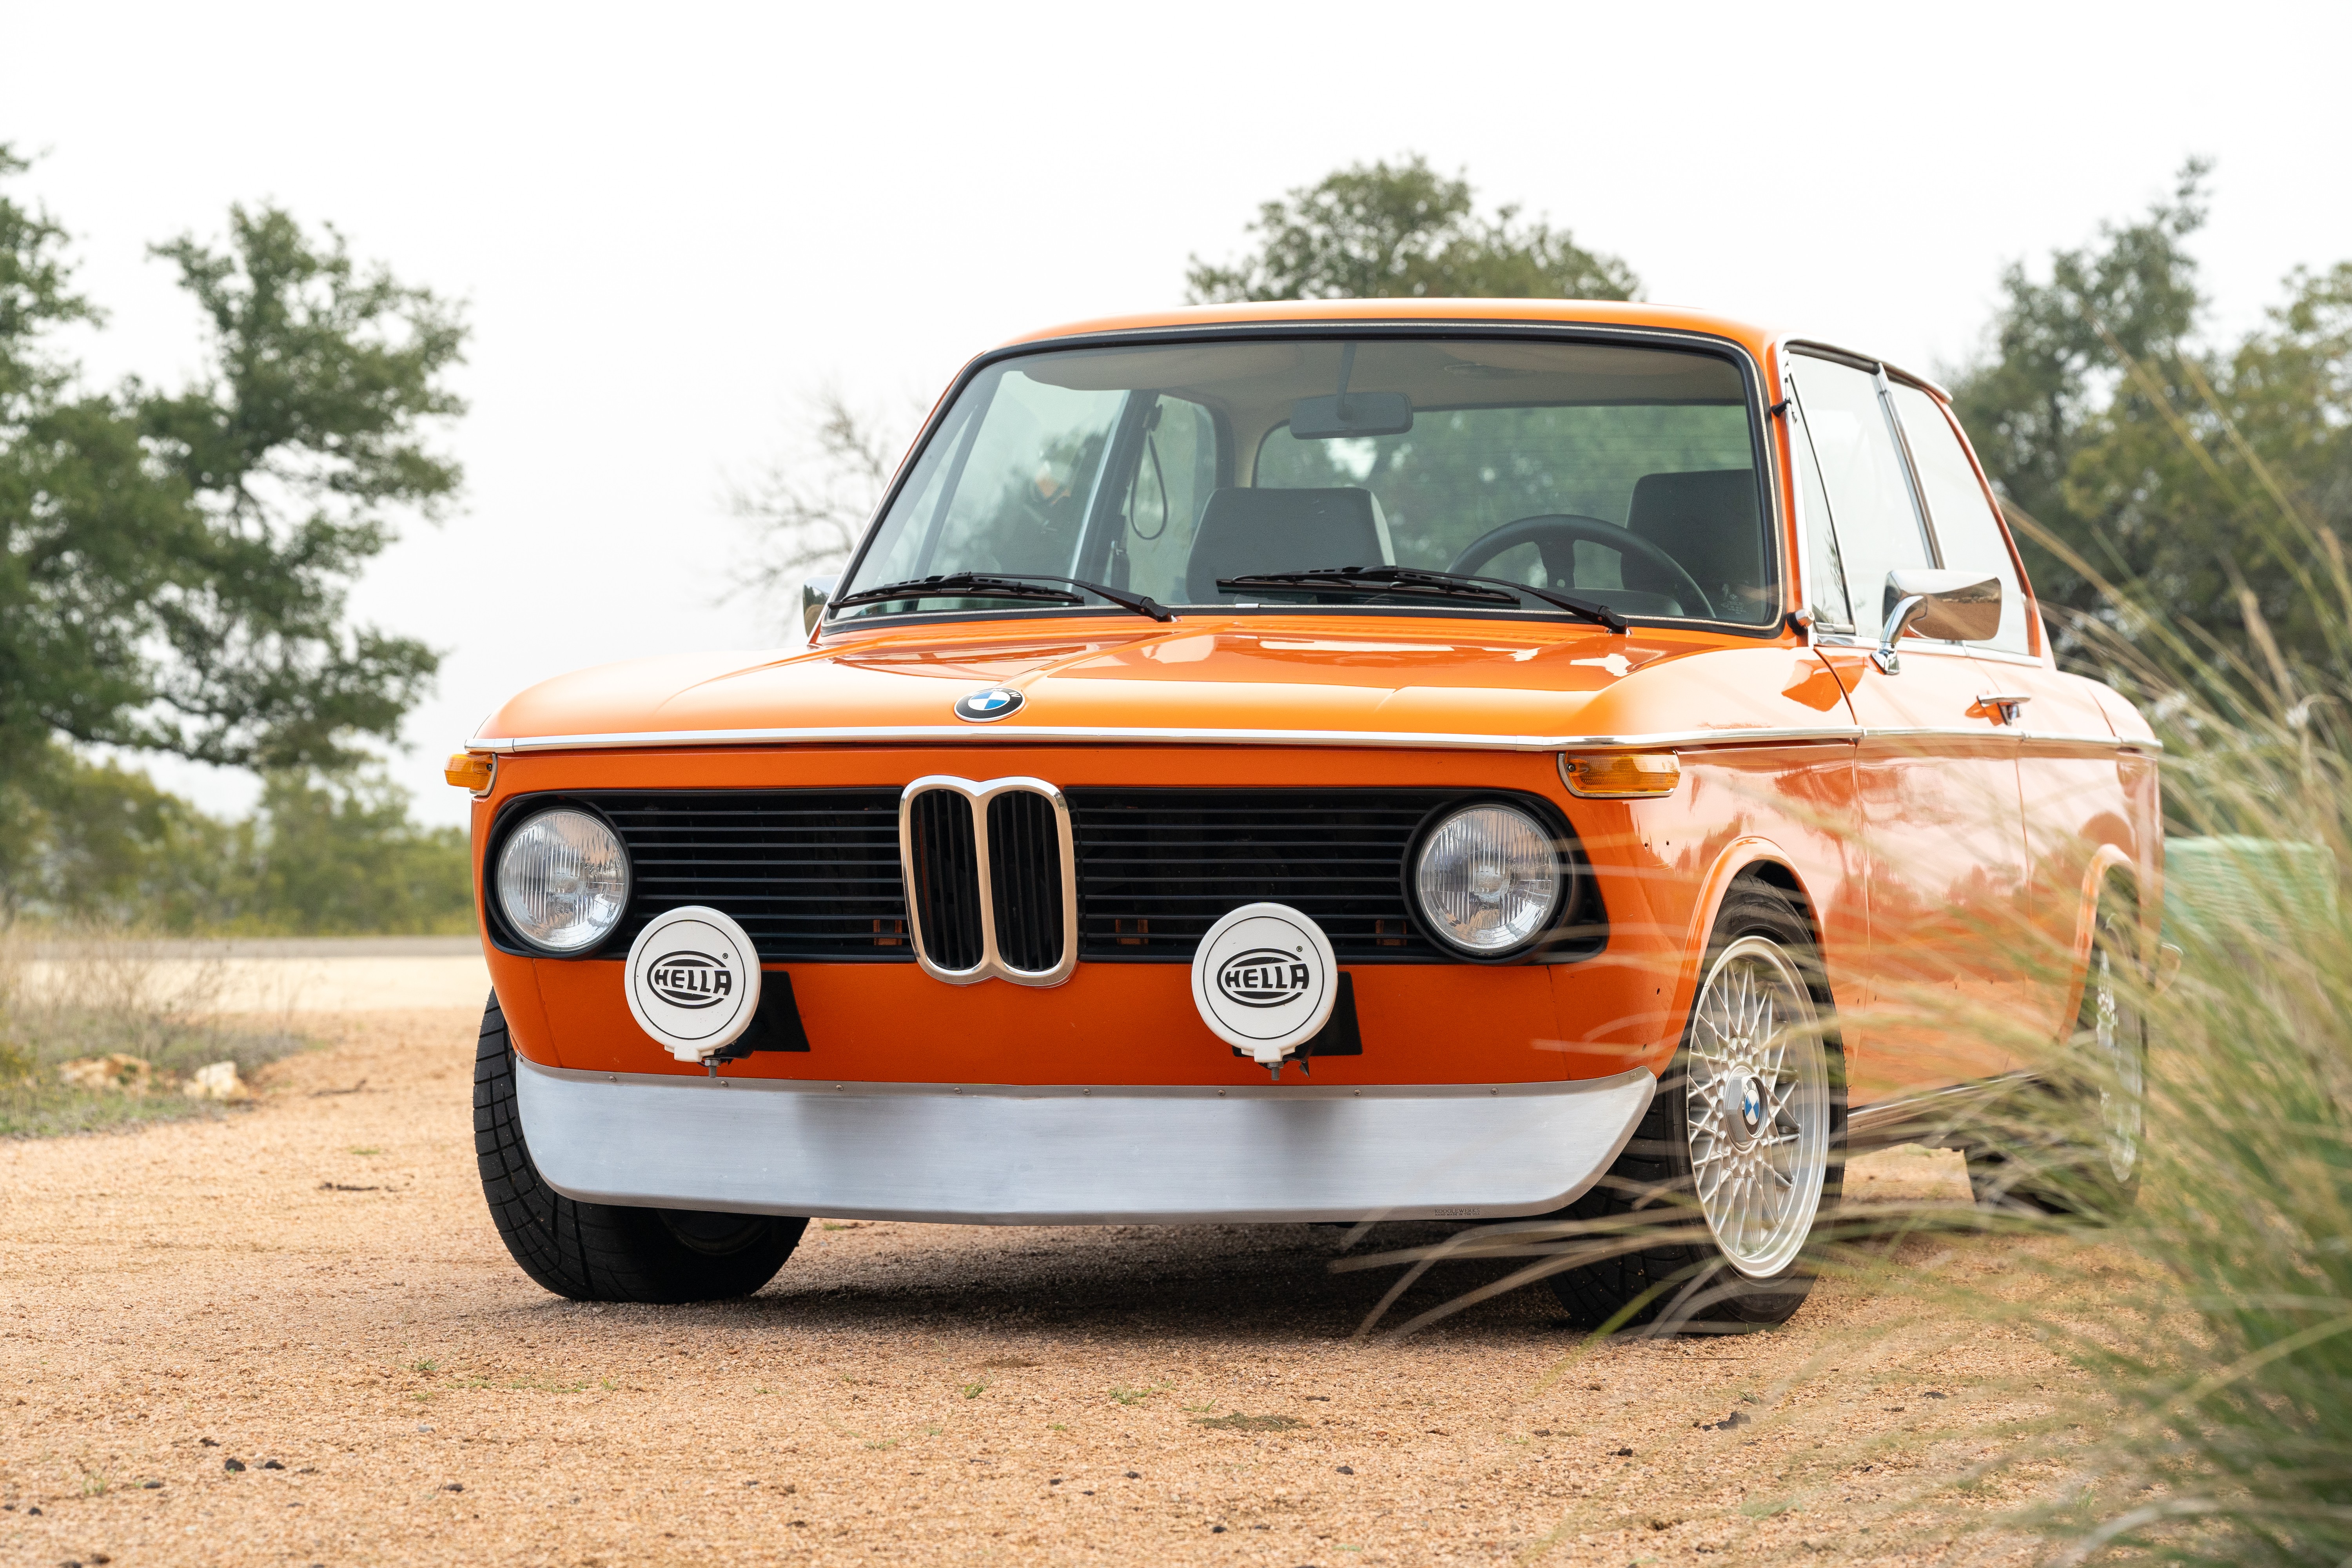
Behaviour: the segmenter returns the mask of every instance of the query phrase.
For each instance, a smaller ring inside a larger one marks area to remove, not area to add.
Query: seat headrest
[[[1627,529],[1674,558],[1711,595],[1723,585],[1752,587],[1762,581],[1763,561],[1754,473],[1748,468],[1653,473],[1637,481],[1631,499]],[[1627,556],[1628,574],[1636,573],[1639,563]]]
[[[1389,531],[1376,497],[1360,487],[1293,489],[1223,488],[1212,492],[1199,522],[1188,564],[1186,588],[1190,603],[1215,603],[1219,596],[1216,579],[1263,572],[1395,563]]]

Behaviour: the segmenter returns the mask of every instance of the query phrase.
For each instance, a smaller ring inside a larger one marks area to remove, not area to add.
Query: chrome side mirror
[[[802,610],[804,636],[812,639],[824,610],[835,592],[839,578],[833,575],[809,577],[802,584]]]
[[[1882,641],[1871,657],[1883,673],[1897,674],[1900,665],[1895,644],[1904,635],[1964,642],[1990,638],[2000,630],[2002,593],[2000,577],[1972,572],[1916,568],[1889,572],[1883,594]]]

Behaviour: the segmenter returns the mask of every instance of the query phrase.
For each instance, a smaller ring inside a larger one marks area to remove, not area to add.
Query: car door
[[[2003,583],[2003,616],[1996,637],[1969,647],[1985,677],[1985,695],[2000,699],[2016,743],[2029,880],[2027,908],[2032,939],[2020,949],[2017,1017],[2028,1037],[2053,1037],[2071,1022],[2073,952],[2100,844],[2130,841],[2111,731],[2090,681],[2058,671],[2041,647],[2041,628],[1998,507],[1947,406],[1922,389],[1896,383],[1890,394],[1945,564],[1995,574]]]
[[[1867,870],[1869,1013],[1850,1034],[1849,1071],[1855,1103],[1899,1097],[2006,1070],[2014,1058],[1977,1025],[2021,999],[2016,952],[2030,906],[2014,734],[1982,697],[1998,689],[1968,647],[1906,637],[1893,671],[1874,662],[1889,571],[1942,564],[1901,440],[1886,375],[1874,364],[1800,352],[1790,359],[1801,476],[1824,523],[1809,522],[1816,644],[1843,683],[1861,730],[1854,776]]]

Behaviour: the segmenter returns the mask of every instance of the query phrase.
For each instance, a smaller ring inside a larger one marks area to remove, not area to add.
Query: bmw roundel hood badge
[[[1020,690],[1003,687],[993,687],[971,693],[959,700],[953,709],[957,717],[972,722],[986,722],[1003,719],[1015,712],[1024,705],[1024,698]]]

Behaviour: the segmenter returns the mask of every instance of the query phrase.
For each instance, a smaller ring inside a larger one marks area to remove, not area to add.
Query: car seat
[[[1216,580],[1255,573],[1395,563],[1388,526],[1376,498],[1363,488],[1259,489],[1227,487],[1213,491],[1199,521],[1188,563],[1186,587],[1189,603],[1215,603],[1221,597]]]

